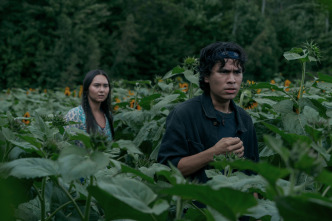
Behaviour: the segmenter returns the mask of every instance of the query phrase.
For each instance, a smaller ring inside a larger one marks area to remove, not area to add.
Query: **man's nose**
[[[227,81],[229,83],[235,83],[235,76],[233,72],[229,73],[229,75]]]

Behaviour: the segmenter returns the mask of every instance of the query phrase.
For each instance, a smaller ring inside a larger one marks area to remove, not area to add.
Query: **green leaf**
[[[286,176],[290,173],[287,169],[283,168],[276,167],[266,162],[262,162],[256,163],[249,160],[237,160],[232,162],[225,160],[224,161],[212,162],[211,165],[212,165],[218,169],[223,169],[228,165],[235,169],[244,170],[250,170],[259,174],[263,177],[274,187],[277,181],[277,180]]]
[[[310,145],[312,142],[312,141],[309,137],[302,135],[294,134],[290,133],[286,133],[283,131],[279,129],[273,125],[262,122],[262,124],[268,128],[270,130],[281,136],[286,142],[290,144],[291,147],[294,143],[295,143],[300,140]]]
[[[142,154],[142,153],[133,142],[134,141],[128,140],[122,140],[122,139],[112,143],[112,147],[119,147],[121,149],[125,150],[130,154]]]
[[[123,177],[114,177],[105,182],[98,182],[96,186],[87,188],[88,190],[98,201],[102,206],[105,212],[107,220],[122,219],[147,220],[154,220],[154,216],[155,218],[160,217],[156,220],[165,220],[167,214],[165,213],[169,206],[167,202],[163,200],[157,200],[157,195],[147,186],[143,183],[134,179]],[[153,205],[152,207],[149,205]]]
[[[42,147],[42,143],[38,142],[36,138],[30,136],[26,136],[18,135],[18,137],[26,141],[39,149]]]
[[[323,118],[327,119],[328,118],[327,114],[326,116],[327,108],[323,105],[316,99],[309,99],[314,106],[317,111],[319,112],[319,116],[323,117]]]
[[[316,180],[323,183],[324,184],[331,186],[332,186],[332,173],[330,171],[323,169],[325,170],[322,170],[320,174],[316,177]]]
[[[301,60],[307,58],[308,54],[305,53],[304,55],[301,55],[297,53],[290,52],[286,52],[282,55],[284,56],[286,60]]]
[[[272,89],[278,91],[284,92],[285,93],[282,86],[282,88],[280,88],[277,86],[276,85],[265,82],[261,82],[250,86],[249,88],[252,89],[264,89],[262,88]]]
[[[6,140],[15,140],[15,134],[9,129],[5,127],[3,127],[1,133],[2,131],[2,133]]]
[[[230,188],[214,189],[210,187],[205,185],[191,184],[177,184],[177,185],[167,188],[161,190],[161,193],[180,196],[181,198],[189,200],[196,200],[206,205],[211,207],[216,210],[224,216],[230,220],[237,220],[237,218],[247,212],[249,208],[254,207],[257,203],[255,199],[252,195],[236,190]]]
[[[317,218],[322,221],[330,221],[332,212],[332,202],[328,199],[317,196],[312,195],[306,196],[307,195],[298,196],[290,196],[280,197],[276,198],[276,204],[280,214],[284,221],[292,221],[296,220],[307,221],[317,220]],[[317,216],[319,213],[319,219]]]
[[[5,177],[12,176],[19,178],[32,178],[50,176],[59,174],[59,168],[56,162],[48,159],[40,158],[22,158],[0,165],[0,174]]]
[[[185,71],[186,70],[178,66],[172,69],[172,73],[173,75],[176,74],[181,73]]]
[[[293,112],[293,101],[289,100],[283,100],[277,103],[278,104],[273,105],[274,110],[277,112],[282,113],[287,113],[285,114]]]
[[[262,190],[260,191],[264,192],[267,184],[266,180],[261,176],[258,175],[254,176],[256,175],[249,176],[241,172],[236,172],[231,175],[233,176],[228,177],[222,174],[216,175],[212,177],[212,179],[207,182],[207,186],[208,185],[216,189],[219,189],[225,187],[229,187],[244,192],[248,192],[251,188]]]
[[[250,209],[249,210],[250,213],[246,214],[247,215],[248,215],[255,218],[255,219],[262,220],[261,218],[265,216],[269,216],[270,218],[267,220],[281,220],[278,210],[274,201],[266,200],[260,200],[259,198],[258,203],[258,205],[257,206]]]
[[[70,134],[69,139],[70,140],[75,141],[77,140],[83,142],[84,146],[87,148],[91,148],[91,145],[90,138],[89,134],[88,134],[81,130],[77,128],[70,128],[70,131],[76,133],[74,134]]]
[[[154,183],[155,183],[153,178],[149,176],[148,176],[140,171],[130,167],[124,164],[122,164],[121,167],[122,172],[125,173],[131,173],[138,176],[146,181],[148,181],[148,182],[153,184]]]
[[[332,76],[326,74],[320,73],[318,73],[318,79],[316,80],[321,81],[332,83]]]
[[[44,156],[42,152],[35,146],[27,142],[11,140],[8,140],[8,142],[9,142],[23,150],[30,153],[36,152],[39,156],[43,157]]]
[[[79,147],[73,146],[74,147],[69,147],[62,150],[58,159],[59,169],[62,176],[65,181],[70,181],[81,178],[87,177],[95,174],[100,170],[105,169],[109,162],[109,158],[102,153],[98,152],[94,152],[90,155],[85,149]]]
[[[156,99],[161,97],[161,94],[153,94],[142,98],[140,102],[139,103],[139,104],[142,108],[146,110],[150,110],[151,109],[151,105],[153,105],[153,101],[157,100]]]
[[[193,71],[189,70],[185,70],[187,71],[183,71],[185,72],[183,73],[186,79],[191,83],[196,84],[194,85],[199,85],[199,77],[198,75],[194,75]]]

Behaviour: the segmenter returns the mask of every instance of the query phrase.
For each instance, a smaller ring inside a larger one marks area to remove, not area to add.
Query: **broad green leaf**
[[[318,79],[316,80],[321,81],[332,83],[332,76],[326,74],[320,73],[318,73]]]
[[[176,74],[181,73],[185,71],[184,69],[178,66],[172,69],[172,74]]]
[[[42,147],[42,143],[41,143],[35,138],[31,136],[26,136],[18,135],[18,137],[26,141],[39,149]]]
[[[2,131],[2,133],[6,140],[15,140],[15,134],[9,129],[5,127],[3,127],[1,133]]]
[[[139,170],[140,171],[150,177],[154,177],[155,174],[160,171],[167,170],[165,171],[170,171],[170,168],[168,166],[161,164],[157,163],[153,163],[151,166],[147,167],[140,167]]]
[[[274,110],[277,112],[281,113],[285,113],[285,114],[293,112],[293,101],[289,100],[283,100],[277,103],[278,104],[273,105]]]
[[[144,180],[149,182],[150,183],[155,183],[153,177],[151,177],[145,174],[140,171],[130,167],[124,164],[122,164],[121,167],[122,172],[125,173],[131,173],[138,176]]]
[[[232,174],[232,176],[228,177],[224,175],[220,174],[220,175],[213,176],[212,179],[207,182],[207,186],[208,185],[215,189],[219,189],[223,187],[228,187],[245,192],[252,188],[256,189],[260,189],[263,193],[265,190],[265,188],[267,184],[266,180],[262,178],[262,177],[258,175],[254,176],[255,175],[249,176],[241,172],[237,172]]]
[[[305,125],[305,130],[308,135],[310,135],[314,142],[318,142],[321,138],[322,139],[323,132],[313,128],[314,127],[308,126],[310,125]]]
[[[219,169],[223,169],[228,165],[235,169],[244,170],[249,170],[255,172],[263,177],[274,187],[278,179],[286,177],[290,172],[287,169],[283,168],[276,167],[272,165],[267,162],[262,162],[256,163],[249,160],[237,160],[232,162],[225,160],[221,161],[215,162],[210,163],[216,168]]]
[[[283,160],[283,161],[287,163],[289,159],[290,155],[290,151],[284,147],[283,147],[282,143],[283,144],[282,140],[274,138],[274,137],[268,135],[264,135],[264,140],[266,145],[272,149],[272,150],[280,155]]]
[[[305,106],[303,110],[303,114],[308,122],[313,123],[317,123],[319,120],[319,115],[318,111],[317,111],[314,109],[310,107],[306,106]]]
[[[305,133],[305,131],[303,125],[305,125],[307,123],[307,119],[303,113],[301,114],[297,114],[293,112],[288,112],[290,113],[284,114],[282,116],[283,127],[285,131],[286,132],[290,132],[294,134],[300,135],[304,135]]]
[[[77,128],[73,127],[70,128],[66,130],[69,132],[70,132],[70,136],[69,135],[70,140],[75,141],[79,141],[83,142],[84,146],[87,148],[91,148],[90,135],[85,132]],[[71,132],[74,132],[74,134],[72,133]]]
[[[172,91],[173,89],[173,83],[166,84],[165,82],[158,82],[158,86],[160,87],[162,91]]]
[[[170,94],[172,95],[167,95],[160,101],[152,107],[152,111],[158,111],[163,108],[170,103],[176,100],[179,96],[179,94]]]
[[[196,84],[194,85],[199,85],[199,77],[196,73],[196,75],[194,75],[193,71],[187,70],[185,71],[183,72],[185,73],[183,73],[186,79],[191,83]]]
[[[158,176],[162,176],[166,178],[172,185],[183,184],[187,182],[185,178],[184,178],[182,174],[174,165],[170,165],[171,170],[163,170],[159,171],[156,173]]]
[[[258,205],[254,207],[249,209],[249,213],[245,215],[247,215],[256,218],[254,219],[263,220],[259,218],[261,218],[265,216],[269,216],[272,218],[268,220],[275,221],[277,221],[281,220],[278,210],[274,201],[267,200],[263,200],[259,199],[258,201]]]
[[[257,203],[255,199],[252,195],[236,190],[230,188],[214,189],[209,186],[196,184],[178,184],[168,188],[164,188],[161,193],[172,195],[176,195],[184,199],[191,200],[196,200],[206,205],[211,207],[216,210],[224,216],[230,220],[237,220],[237,218],[247,212],[249,208],[254,207]]]
[[[311,99],[309,98],[310,101],[315,108],[319,113],[319,116],[326,118],[328,118],[328,116],[326,114],[327,108],[323,105],[316,99]]]
[[[125,150],[130,154],[142,154],[142,153],[139,149],[133,142],[134,141],[126,140],[118,140],[112,143],[113,148],[114,147],[117,147],[121,149]]]
[[[97,186],[88,188],[88,191],[102,204],[105,211],[107,219],[124,219],[129,218],[137,220],[152,220],[153,216],[163,215],[163,212],[167,210],[169,206],[166,201],[160,200],[156,201],[157,195],[147,186],[141,182],[134,179],[127,178],[123,177],[115,177],[105,182],[98,182]],[[152,207],[149,205],[153,205]]]
[[[161,97],[161,94],[153,94],[142,98],[140,102],[139,103],[139,104],[142,108],[146,110],[150,110],[151,108],[151,106],[155,100]]]
[[[280,88],[277,86],[276,85],[265,82],[262,82],[254,84],[249,87],[251,89],[264,89],[262,88],[272,89],[276,91],[279,91],[284,92],[283,87],[280,87]]]
[[[312,142],[312,140],[308,137],[306,136],[289,133],[285,133],[285,132],[279,129],[273,125],[262,122],[262,124],[268,128],[270,130],[281,136],[285,141],[291,145],[292,145],[300,140],[308,144],[311,144]]]
[[[16,210],[15,211],[15,215],[16,219],[28,221],[31,221],[40,220],[41,214],[41,204],[39,199],[37,198],[39,197],[35,197],[35,198],[27,202],[20,204]],[[48,207],[47,209],[49,210],[49,204],[47,201]]]
[[[290,52],[286,52],[282,55],[284,56],[286,60],[301,60],[307,58],[308,54],[305,53],[304,55],[301,55],[297,53]]]
[[[276,204],[280,214],[284,221],[292,221],[296,220],[307,221],[317,220],[317,218],[322,221],[330,221],[332,212],[332,202],[324,198],[317,196],[311,195],[307,196],[304,195],[300,196],[290,196],[280,197],[276,198]],[[319,219],[317,216],[319,213]]]
[[[49,176],[58,175],[59,173],[59,169],[58,164],[54,161],[48,159],[40,158],[22,158],[20,159],[14,160],[4,164],[0,165],[0,174],[5,177],[12,176],[19,178],[33,178]]]
[[[106,168],[109,162],[108,158],[102,153],[98,152],[94,152],[90,155],[85,149],[78,147],[74,146],[72,147],[68,147],[61,151],[58,161],[60,173],[65,181],[71,181],[76,179],[83,178],[93,175],[102,169]]]
[[[324,169],[316,178],[316,180],[330,186],[332,186],[332,173],[329,171]]]

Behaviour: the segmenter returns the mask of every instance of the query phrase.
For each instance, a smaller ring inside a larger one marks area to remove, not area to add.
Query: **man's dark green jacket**
[[[161,146],[158,155],[158,162],[167,165],[170,163],[177,167],[179,160],[184,157],[193,155],[205,150],[213,146],[219,141],[218,138],[218,127],[222,126],[222,122],[218,121],[214,107],[210,96],[206,94],[201,95],[186,101],[176,106],[171,112],[167,118],[166,125],[166,130],[162,140]],[[251,118],[248,113],[231,101],[232,110],[234,111],[237,124],[237,129],[236,136],[242,140],[244,148],[244,157],[253,161],[258,162],[259,158],[257,139],[255,129]],[[209,167],[205,167],[191,175],[191,179],[195,179],[204,184],[208,179],[204,170]]]

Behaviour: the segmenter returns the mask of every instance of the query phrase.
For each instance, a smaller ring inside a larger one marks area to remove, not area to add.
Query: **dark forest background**
[[[100,68],[109,73],[112,79],[152,79],[157,75],[161,76],[190,56],[198,57],[201,48],[215,41],[234,41],[243,46],[248,54],[248,63],[245,78],[260,81],[268,80],[279,74],[290,79],[300,78],[299,66],[287,63],[283,58],[283,52],[313,39],[322,50],[323,60],[319,64],[312,66],[310,70],[332,74],[332,31],[331,26],[332,0],[181,0],[0,0],[0,89],[15,87],[30,88],[54,88],[81,84],[85,73],[92,69]]]

